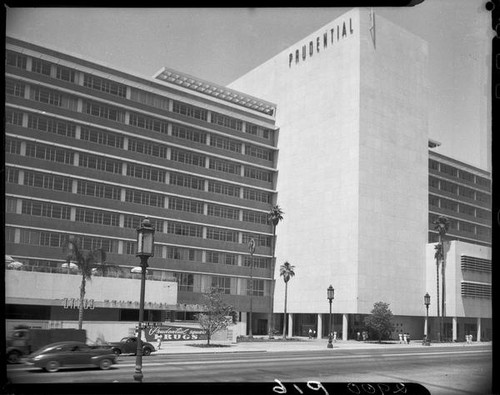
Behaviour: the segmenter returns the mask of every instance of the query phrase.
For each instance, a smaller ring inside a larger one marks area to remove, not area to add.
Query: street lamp
[[[148,265],[148,258],[154,256],[154,239],[155,229],[151,224],[149,219],[145,218],[142,222],[141,226],[137,229],[137,249],[136,256],[140,257],[141,273],[140,304],[137,342],[136,363],[134,377],[134,381],[142,382],[143,377],[142,370],[142,355],[143,353],[141,335],[144,316],[145,283],[146,273]]]
[[[328,343],[327,348],[333,348],[332,339],[332,301],[334,298],[334,288],[330,285],[327,290],[327,298],[329,301],[329,326]]]
[[[425,331],[425,343],[423,344],[429,345],[430,343],[428,325],[428,314],[430,302],[430,296],[428,292],[424,295],[424,304],[426,307],[426,312]]]
[[[250,262],[250,302],[249,323],[249,337],[253,337],[252,328],[252,324],[253,302],[253,255],[255,251],[256,246],[255,239],[251,237],[248,243],[248,247],[250,254],[251,257]]]

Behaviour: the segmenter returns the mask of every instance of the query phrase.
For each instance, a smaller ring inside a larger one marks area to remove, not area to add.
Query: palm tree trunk
[[[438,341],[442,340],[441,339],[441,328],[440,307],[440,296],[439,275],[439,257],[437,257],[436,260],[436,272],[437,290],[437,294],[436,292],[437,298],[437,304],[436,302],[437,310],[438,330]]]
[[[446,295],[445,272],[446,262],[445,258],[444,243],[441,237],[442,260],[442,301],[441,299],[442,305],[442,309],[441,309],[443,320],[446,315],[446,299],[445,301]],[[444,332],[444,327],[443,330]]]
[[[276,226],[273,225],[273,244],[271,264],[271,271],[270,294],[270,308],[268,316],[268,332],[269,338],[273,337],[272,332],[274,328],[273,306],[274,298],[274,289],[275,283],[274,279],[275,263],[275,258],[276,236]]]
[[[82,330],[83,321],[83,317],[84,303],[85,293],[86,281],[85,274],[82,274],[82,280],[80,290],[79,314],[78,319],[78,329]]]
[[[284,314],[283,331],[283,339],[286,339],[287,321],[287,282],[285,282],[285,293],[284,310]]]

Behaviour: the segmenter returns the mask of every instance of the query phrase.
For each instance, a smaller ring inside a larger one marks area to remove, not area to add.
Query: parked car
[[[134,335],[129,337],[124,337],[118,342],[113,342],[109,343],[113,351],[116,355],[125,354],[136,354],[137,350],[137,339]],[[143,356],[149,356],[152,352],[156,351],[155,347],[151,343],[142,341]]]
[[[109,369],[111,365],[116,363],[117,358],[110,347],[92,347],[82,342],[72,341],[60,342],[50,344],[43,347],[37,351],[29,355],[27,359],[27,364],[44,369],[49,372],[57,372],[60,368],[75,367],[98,367],[103,370]]]

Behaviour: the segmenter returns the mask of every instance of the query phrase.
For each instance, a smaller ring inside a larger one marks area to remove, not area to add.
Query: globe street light
[[[253,337],[252,328],[252,324],[253,302],[253,255],[255,251],[256,246],[255,239],[251,237],[248,243],[248,247],[250,254],[251,257],[250,262],[250,302],[249,323],[249,337]]]
[[[426,307],[426,312],[425,331],[425,340],[424,344],[426,345],[430,345],[430,339],[428,327],[428,314],[430,302],[430,297],[429,293],[426,293],[424,296],[424,303]]]
[[[141,226],[137,229],[137,249],[136,256],[140,257],[141,273],[140,304],[138,330],[137,342],[136,361],[135,372],[133,377],[135,381],[142,382],[143,377],[142,370],[142,357],[143,353],[141,335],[144,317],[145,281],[148,264],[148,258],[154,256],[154,239],[155,229],[151,224],[149,219],[145,218],[142,222]]]
[[[333,348],[332,339],[332,301],[334,298],[334,288],[330,285],[327,290],[327,298],[329,301],[329,326],[328,343],[327,348]]]

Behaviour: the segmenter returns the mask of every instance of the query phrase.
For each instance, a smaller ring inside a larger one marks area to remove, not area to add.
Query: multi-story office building
[[[276,200],[278,130],[275,126],[275,104],[165,68],[152,78],[146,78],[13,38],[6,37],[6,126],[5,133],[6,219],[5,223],[6,253],[24,264],[21,271],[7,273],[7,320],[76,321],[76,311],[67,307],[68,299],[79,297],[78,286],[65,277],[63,245],[67,237],[78,237],[84,249],[104,249],[109,262],[122,267],[121,277],[131,277],[130,269],[139,263],[135,255],[137,228],[144,217],[149,217],[156,230],[154,257],[150,259],[147,290],[155,289],[146,300],[146,321],[191,320],[198,310],[203,292],[214,286],[222,289],[228,302],[240,312],[240,320],[244,323],[252,301],[254,333],[267,331],[267,313],[271,307],[270,282],[272,278],[271,257],[272,231],[266,215]],[[125,283],[125,279],[101,278],[89,283],[92,307],[84,316],[89,321],[133,322],[138,316],[138,281]],[[253,237],[257,243],[255,254],[249,255],[248,242]],[[111,292],[93,292],[97,282]],[[23,287],[22,283],[34,285],[41,293]],[[31,270],[40,274],[26,282]],[[59,285],[65,289],[64,296],[58,291]],[[253,297],[249,294],[253,278]],[[125,296],[122,287],[130,290]]]
[[[447,240],[460,240],[460,245],[453,251],[466,250],[469,256],[490,260],[490,198],[488,173],[428,150],[436,143],[428,138],[428,44],[419,37],[366,9],[355,9],[346,13],[249,72],[228,86],[268,99],[278,104],[277,123],[280,127],[279,204],[287,215],[277,229],[276,262],[277,269],[286,260],[295,266],[295,276],[288,284],[288,332],[295,335],[306,334],[309,328],[315,328],[319,337],[328,333],[328,313],[327,288],[331,283],[335,289],[333,331],[341,333],[343,339],[355,337],[357,332],[364,330],[363,317],[370,313],[374,303],[381,301],[388,303],[394,315],[395,333],[410,332],[414,338],[423,336],[425,311],[423,297],[428,291],[432,298],[432,313],[436,303],[434,259],[429,256],[427,243],[437,241],[432,222],[437,215],[444,214],[450,218],[451,226]],[[471,293],[460,295],[460,281],[471,279],[457,274],[447,278],[447,292],[455,292],[456,309],[448,308],[449,317],[466,317],[486,334],[491,326],[491,311],[483,307],[490,302],[485,292],[480,297],[481,310],[458,305],[470,302]],[[276,270],[275,312],[283,313],[284,284]],[[473,242],[481,250],[463,247]],[[450,256],[449,270],[461,266],[452,265]]]

